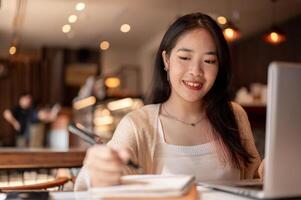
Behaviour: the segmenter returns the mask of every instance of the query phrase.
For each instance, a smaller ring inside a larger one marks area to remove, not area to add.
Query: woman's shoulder
[[[234,114],[237,121],[238,129],[239,127],[240,133],[241,133],[243,138],[253,138],[251,128],[247,113],[246,112],[241,105],[235,102],[231,102],[232,107],[233,111]]]
[[[126,122],[124,121],[131,122],[132,125],[141,127],[144,124],[150,125],[154,123],[157,118],[160,104],[149,104],[151,105],[146,105],[140,108],[130,112],[129,113],[125,115],[121,121]]]
[[[133,119],[131,118],[137,119],[135,118],[141,119],[150,118],[154,118],[157,114],[159,110],[159,105],[161,104],[148,104],[150,105],[146,105],[127,114],[126,117],[130,118]]]
[[[144,105],[144,106],[134,111],[150,112],[154,112],[158,110],[156,109],[159,109],[160,104],[147,104],[149,105]]]
[[[154,104],[150,105],[144,106],[129,113],[122,118],[114,132],[112,141],[113,140],[114,142],[122,140],[123,142],[119,142],[119,143],[123,143],[125,141],[132,142],[136,140],[140,143],[145,143],[145,141],[154,141],[155,137],[156,123],[155,123],[158,115],[157,113],[159,108],[159,104]],[[128,139],[129,137],[135,138],[137,139]]]
[[[247,115],[247,114],[243,107],[239,104],[237,102],[231,101],[230,104],[232,108],[234,114],[237,119],[240,120],[248,116]]]

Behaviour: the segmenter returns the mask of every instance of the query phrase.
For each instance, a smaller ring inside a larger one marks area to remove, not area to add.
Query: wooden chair
[[[67,177],[59,177],[55,179],[54,180],[41,183],[25,185],[17,186],[10,186],[0,187],[0,191],[4,192],[13,191],[31,190],[45,190],[51,188],[58,188],[58,190],[62,190],[64,185],[65,184],[71,179]]]

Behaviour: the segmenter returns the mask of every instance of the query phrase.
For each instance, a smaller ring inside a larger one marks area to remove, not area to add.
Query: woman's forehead
[[[185,51],[190,51],[192,52],[196,50],[202,49],[206,49],[209,51],[216,51],[216,46],[214,40],[209,31],[203,28],[197,28],[199,29],[194,29],[186,32],[181,35],[176,42],[175,45],[174,49],[177,51],[181,49],[185,49]]]

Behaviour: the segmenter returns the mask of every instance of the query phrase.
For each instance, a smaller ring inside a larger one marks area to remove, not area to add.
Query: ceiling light
[[[110,124],[97,126],[98,125],[94,124],[95,126],[94,125],[94,130],[97,134],[98,136],[101,132],[102,137],[104,137],[107,132],[111,133],[112,132],[112,128]],[[111,134],[109,136],[111,139]]]
[[[228,22],[227,21],[226,17],[222,16],[220,16],[217,18],[217,22],[222,25],[224,25]]]
[[[226,28],[224,31],[225,35],[229,38],[233,38],[234,36],[234,30],[231,28]]]
[[[123,24],[122,26],[121,24],[120,31],[125,33],[130,31],[131,28],[129,24]]]
[[[286,39],[286,37],[284,33],[278,28],[274,26],[271,30],[264,35],[264,41],[271,44],[276,45],[277,45],[285,41]]]
[[[15,54],[17,49],[16,48],[15,46],[11,46],[9,49],[9,54],[14,55]]]
[[[94,116],[97,117],[106,116],[110,115],[110,111],[108,109],[104,108],[100,107],[102,108],[97,108],[94,113]]]
[[[110,45],[111,44],[107,41],[102,41],[100,44],[100,48],[101,50],[105,50],[109,49]]]
[[[131,98],[125,98],[123,99],[122,99],[114,101],[108,103],[107,106],[109,110],[113,111],[129,108],[133,105],[133,99]]]
[[[96,119],[95,117],[93,121],[96,126],[107,125],[111,124],[115,121],[114,120],[113,116],[107,115],[109,116],[96,117]]]
[[[96,102],[96,98],[93,96],[88,97],[83,99],[81,99],[73,103],[73,105],[74,109],[78,110],[94,105]]]
[[[240,33],[239,30],[230,23],[228,21],[228,25],[223,29],[223,33],[225,38],[228,42],[232,42],[236,40],[240,37]]]
[[[109,88],[117,88],[120,84],[120,79],[117,77],[110,77],[105,80],[105,85]]]
[[[276,17],[275,10],[275,6],[276,0],[271,0],[272,4],[272,14],[273,24],[274,24],[266,34],[264,34],[263,38],[265,42],[269,43],[273,45],[277,45],[285,41],[286,40],[286,36],[284,32],[277,26],[275,24],[275,15]]]
[[[75,15],[70,15],[68,19],[69,23],[75,23],[77,20],[77,16]]]
[[[75,8],[76,8],[77,11],[80,11],[84,10],[86,5],[84,4],[86,3],[80,2],[78,3],[77,3]]]
[[[62,31],[63,33],[67,33],[71,31],[71,26],[69,24],[65,24],[64,26],[63,24]]]

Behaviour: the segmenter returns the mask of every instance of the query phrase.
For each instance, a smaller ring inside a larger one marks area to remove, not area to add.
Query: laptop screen
[[[269,67],[268,76],[268,93],[267,112],[265,157],[264,188],[264,192],[273,196],[301,196],[301,124],[301,63],[272,62]]]

